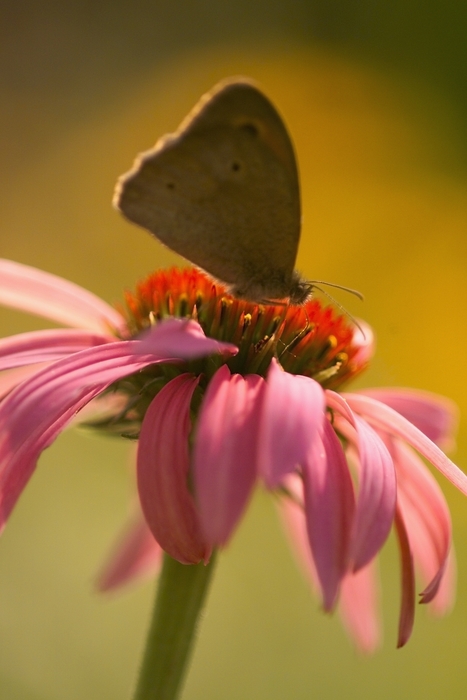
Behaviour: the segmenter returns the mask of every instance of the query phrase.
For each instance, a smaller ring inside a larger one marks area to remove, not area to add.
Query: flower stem
[[[154,610],[139,678],[133,700],[175,700],[180,692],[184,673],[188,661],[196,626],[206,595],[215,561],[215,552],[209,564],[187,565],[181,564],[166,554],[159,580]]]

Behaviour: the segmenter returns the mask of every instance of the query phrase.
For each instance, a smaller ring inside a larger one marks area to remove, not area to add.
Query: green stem
[[[188,661],[197,622],[204,602],[215,561],[214,553],[209,564],[183,565],[164,554],[164,561],[158,584],[156,599],[146,647],[134,700],[175,700],[180,692],[184,673]]]

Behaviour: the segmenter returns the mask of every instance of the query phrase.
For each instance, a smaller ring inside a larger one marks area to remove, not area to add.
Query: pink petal
[[[454,546],[451,546],[444,572],[437,592],[434,598],[429,604],[429,610],[433,615],[438,616],[446,615],[452,608],[455,600],[456,590],[457,570]],[[423,565],[419,564],[422,569]]]
[[[99,574],[96,583],[98,590],[102,592],[113,591],[142,576],[154,573],[158,570],[161,564],[163,551],[155,539],[146,522],[139,512],[137,517],[133,518],[126,526],[112,552]]]
[[[96,334],[76,329],[58,329],[29,332],[0,339],[0,370],[8,369],[30,364],[55,361],[64,356],[75,353],[87,348],[110,342],[111,338],[107,335]]]
[[[291,475],[285,478],[284,487],[290,496],[283,496],[280,500],[276,499],[283,524],[294,551],[297,556],[298,562],[310,584],[314,594],[318,595],[321,591],[318,577],[308,536],[303,503],[303,479],[297,475]]]
[[[125,329],[125,320],[117,311],[98,297],[77,285],[62,278],[25,265],[0,258],[0,303],[4,305],[22,310],[70,326],[111,335],[111,331],[121,331]]]
[[[317,572],[323,593],[324,608],[328,611],[332,609],[336,601],[340,583],[348,568],[350,536],[355,506],[353,487],[346,460],[339,440],[329,422],[324,421],[322,437],[317,436],[309,451],[307,460],[303,465],[303,473],[305,508],[308,535]]]
[[[343,396],[331,390],[325,390],[326,406],[331,409],[332,412],[337,412],[352,426],[356,429],[355,415],[349,405],[343,397]]]
[[[460,490],[463,494],[467,496],[467,476],[423,433],[405,418],[388,406],[367,396],[356,394],[344,394],[348,404],[357,412],[363,415],[365,419],[377,429],[398,437],[412,445],[416,450],[430,462]]]
[[[364,653],[373,653],[381,643],[381,622],[379,608],[379,587],[376,572],[376,560],[374,559],[370,564],[362,568],[356,573],[350,573],[342,580],[339,604],[338,609],[347,632],[356,645],[358,649]]]
[[[210,550],[203,537],[193,497],[189,491],[187,482],[190,463],[188,442],[191,428],[190,417],[190,404],[193,393],[199,380],[188,373],[177,377],[164,386],[149,406],[142,424],[138,448],[137,467],[138,489],[142,509],[151,531],[163,549],[172,557],[185,564],[193,564],[209,560]]]
[[[402,578],[401,587],[402,594],[397,647],[399,648],[405,645],[411,636],[414,622],[415,610],[415,580],[413,560],[406,526],[399,509],[396,509],[395,525],[399,546],[401,561],[401,574]]]
[[[408,389],[397,389],[386,388],[384,389],[367,389],[361,392],[362,394],[391,407],[418,428],[431,440],[446,449],[453,449],[454,445],[453,437],[457,429],[459,414],[457,406],[450,400],[444,397],[424,391]]]
[[[260,446],[259,469],[268,487],[275,488],[285,476],[293,471],[306,460],[308,451],[322,430],[325,418],[325,401],[323,389],[315,380],[302,376],[289,374],[283,371],[277,361],[273,359],[267,376],[263,402],[259,442]]]
[[[372,653],[380,643],[381,631],[381,625],[379,611],[379,591],[378,582],[375,574],[376,560],[371,563],[356,573],[348,573],[341,582],[338,610],[349,635],[360,650],[366,653]],[[299,505],[302,487],[302,481],[297,476],[286,480],[286,488],[292,494],[292,498],[283,497],[279,502],[280,510],[284,525],[300,564],[315,594],[320,588],[318,577],[309,544],[303,507]]]
[[[155,362],[154,356],[133,357],[131,342],[120,342],[86,350],[51,365],[20,385],[7,396],[0,405],[0,529],[4,525],[20,494],[33,472],[40,453],[49,446],[82,407],[105,389],[111,383],[124,376]]]
[[[195,491],[205,538],[214,546],[226,544],[245,508],[257,476],[258,431],[260,416],[260,403],[265,383],[258,375],[232,375],[225,364],[216,373],[210,382],[201,407],[193,447],[193,463]]]
[[[352,546],[355,571],[369,563],[381,548],[388,537],[394,516],[396,500],[396,480],[393,462],[387,449],[374,430],[358,417],[356,417],[358,440],[358,447],[361,467],[357,508],[353,541]]]
[[[451,546],[451,521],[448,507],[443,494],[438,484],[419,457],[409,447],[395,440],[391,446],[395,461],[398,479],[398,502],[407,530],[411,548],[417,565],[421,568],[423,577],[428,585],[422,594],[421,602],[429,603],[436,595],[446,568]]]
[[[34,470],[40,453],[51,444],[79,410],[112,383],[145,367],[166,360],[165,353],[170,346],[170,331],[173,330],[172,349],[178,348],[181,357],[200,356],[202,340],[192,322],[188,323],[173,319],[156,325],[146,337],[144,342],[139,340],[115,342],[81,351],[48,366],[14,389],[0,404],[0,530],[5,523],[21,492]],[[207,355],[213,351],[213,341],[205,338]],[[158,345],[158,335],[162,335],[161,349]],[[223,343],[214,343],[222,349]]]
[[[366,365],[370,361],[374,354],[375,348],[375,341],[372,328],[365,322],[359,319],[358,322],[361,328],[355,327],[352,343],[353,346],[358,346],[359,348],[356,354],[352,358],[352,363],[359,367]]]
[[[352,412],[344,399],[334,392],[327,390],[326,395],[328,405],[342,416],[344,420],[336,418],[336,424],[343,433],[355,446],[358,453],[359,477],[359,487],[356,512],[352,540],[352,555],[355,571],[369,563],[383,545],[389,534],[394,517],[396,502],[396,477],[393,462],[387,448],[374,430],[364,421]]]
[[[21,367],[12,370],[4,371],[0,374],[0,400],[4,398],[8,393],[22,382],[28,379],[42,369],[44,365],[40,364],[41,365],[33,365]]]
[[[207,356],[218,352],[224,355],[234,355],[238,353],[238,348],[230,343],[218,341],[208,337],[204,333],[200,325],[196,321],[176,318],[171,318],[162,321],[152,328],[144,333],[138,338],[141,353],[156,352],[159,357],[179,359],[194,359]]]

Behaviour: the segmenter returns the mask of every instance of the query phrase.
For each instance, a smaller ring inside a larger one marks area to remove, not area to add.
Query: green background
[[[377,338],[377,356],[358,386],[411,386],[443,393],[458,402],[463,417],[455,460],[467,472],[466,312],[467,220],[467,61],[466,54],[467,6],[460,2],[374,2],[274,0],[223,2],[32,2],[2,2],[0,37],[0,145],[2,156],[0,199],[0,255],[65,276],[113,302],[151,270],[177,260],[143,232],[122,221],[109,205],[116,176],[128,169],[136,152],[149,148],[160,134],[174,129],[202,93],[224,76],[244,73],[257,79],[280,109],[294,138],[301,172],[304,220],[298,267],[307,276],[356,287],[366,295],[364,304],[339,293],[339,300],[374,327]],[[414,635],[405,649],[395,651],[399,594],[398,555],[392,537],[381,556],[382,601],[385,627],[384,646],[371,658],[361,658],[350,645],[337,618],[323,615],[291,557],[270,497],[259,491],[232,543],[221,556],[183,696],[186,700],[383,698],[464,698],[467,686],[467,503],[451,486],[442,483],[453,513],[459,580],[457,604],[450,616],[438,621],[418,607]],[[7,700],[123,700],[129,696],[142,650],[155,582],[150,580],[108,600],[93,591],[93,578],[135,499],[129,446],[74,430],[62,436],[43,456],[0,541],[0,698]],[[23,314],[0,310],[1,335],[49,325]]]

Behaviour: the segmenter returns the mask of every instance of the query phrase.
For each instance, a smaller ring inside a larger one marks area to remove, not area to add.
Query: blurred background
[[[305,276],[356,287],[366,295],[364,304],[339,293],[339,300],[353,313],[371,323],[377,336],[377,356],[358,386],[412,386],[445,394],[458,402],[462,417],[455,461],[467,472],[467,371],[464,364],[467,335],[467,91],[467,5],[456,0],[397,0],[390,2],[363,0],[160,0],[112,1],[3,0],[0,10],[0,145],[2,162],[0,196],[0,255],[64,276],[113,302],[153,269],[177,261],[144,232],[123,221],[110,205],[115,179],[130,166],[136,153],[150,147],[162,133],[173,130],[204,91],[226,75],[246,74],[259,81],[280,110],[294,138],[301,174],[304,219],[298,266]],[[464,698],[467,679],[467,501],[444,481],[443,488],[452,509],[459,575],[458,601],[452,615],[438,621],[418,607],[414,634],[406,649],[395,650],[399,596],[399,561],[392,538],[380,558],[385,636],[383,647],[371,658],[361,658],[352,647],[336,617],[323,616],[289,552],[270,498],[259,492],[230,547],[221,556],[183,697],[192,700],[347,698]],[[73,429],[45,453],[0,542],[0,696],[6,700],[126,700],[132,686],[143,647],[155,583],[154,579],[108,599],[95,593],[92,581],[127,513],[134,494],[128,446]],[[1,336],[50,325],[21,313],[0,310]]]

